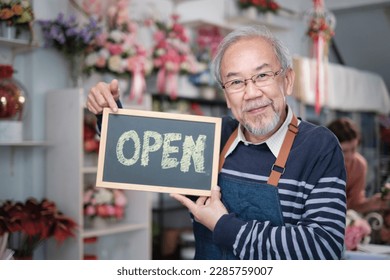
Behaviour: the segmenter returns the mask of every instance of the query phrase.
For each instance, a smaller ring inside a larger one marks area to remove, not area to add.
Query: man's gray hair
[[[221,62],[225,52],[227,48],[236,42],[242,39],[248,38],[259,37],[263,38],[269,42],[273,47],[276,55],[283,69],[292,68],[292,59],[289,51],[285,45],[277,38],[264,26],[245,26],[238,28],[227,35],[222,41],[219,46],[215,57],[212,62],[212,70],[214,74],[215,78],[219,85],[223,84],[220,71],[221,69]]]

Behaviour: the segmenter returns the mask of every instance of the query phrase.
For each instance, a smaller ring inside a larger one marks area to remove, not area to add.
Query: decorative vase
[[[84,55],[82,54],[76,54],[74,55],[70,55],[68,56],[69,66],[70,82],[70,86],[74,88],[78,88],[82,87],[83,79],[82,80],[84,60]]]
[[[246,19],[256,20],[257,18],[258,13],[256,7],[252,6],[253,7],[249,7],[242,10],[242,13],[243,17],[248,18]]]
[[[31,42],[32,40],[32,29],[29,24],[17,24],[16,26],[15,24],[16,30],[15,38],[19,40],[27,42]]]
[[[7,39],[12,40],[16,38],[16,30],[17,32],[15,25],[10,25],[5,21],[0,21],[0,36]]]
[[[22,84],[12,77],[13,73],[12,65],[0,65],[0,141],[7,142],[18,142],[22,141],[22,119],[25,114],[26,92]]]
[[[265,23],[266,24],[270,24],[274,23],[274,15],[270,12],[266,12],[262,13],[259,13],[257,19],[261,22]]]

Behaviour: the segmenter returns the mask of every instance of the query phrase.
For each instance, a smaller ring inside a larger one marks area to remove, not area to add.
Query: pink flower
[[[349,226],[346,228],[345,237],[345,243],[347,250],[356,250],[358,245],[359,244],[360,244],[364,237],[364,231],[361,227],[351,225],[353,226]]]
[[[124,215],[124,208],[119,206],[115,206],[115,212],[114,216],[118,219],[123,219]]]
[[[96,210],[94,206],[90,205],[88,205],[84,210],[84,214],[87,216],[94,216],[96,214]]]
[[[96,214],[99,216],[103,217],[107,217],[109,216],[107,206],[106,204],[100,204],[102,205],[97,205],[96,208]]]
[[[110,44],[108,48],[111,55],[120,55],[123,51],[123,49],[121,45],[117,44]]]
[[[88,203],[90,200],[91,202],[91,200],[93,193],[92,189],[88,189],[85,193],[84,191],[83,202],[84,204]]]
[[[114,190],[114,205],[117,206],[124,207],[127,203],[127,199],[123,191],[119,190]]]

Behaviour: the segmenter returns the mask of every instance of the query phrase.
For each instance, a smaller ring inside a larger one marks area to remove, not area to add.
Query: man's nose
[[[248,99],[252,99],[260,96],[263,94],[262,90],[256,86],[252,79],[248,79],[247,81],[246,79],[245,92],[244,98]]]

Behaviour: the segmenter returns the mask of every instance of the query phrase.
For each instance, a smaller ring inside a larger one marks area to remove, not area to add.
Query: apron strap
[[[225,145],[220,155],[219,164],[218,174],[219,173],[220,173],[222,168],[225,161],[226,154],[234,141],[237,137],[238,133],[238,127],[237,127],[230,136],[225,144]]]
[[[267,183],[276,187],[282,174],[284,173],[285,169],[285,165],[290,151],[296,135],[298,132],[298,121],[295,115],[293,114],[291,122],[288,126],[288,130],[282,145],[278,156],[275,162],[272,167],[272,170]],[[219,166],[219,171],[220,173],[225,161],[225,157],[230,147],[236,138],[238,134],[238,126],[228,139],[220,155]]]
[[[272,167],[272,170],[267,183],[276,187],[282,174],[284,173],[285,169],[285,165],[292,146],[296,135],[298,132],[298,121],[295,115],[293,114],[292,120],[288,126],[288,129],[284,140],[282,145],[278,156],[275,162]]]

